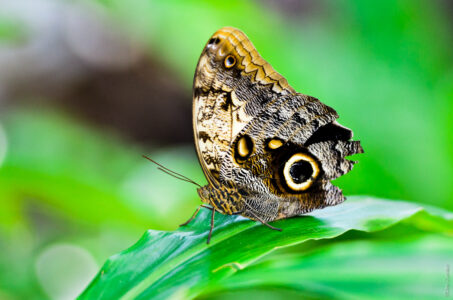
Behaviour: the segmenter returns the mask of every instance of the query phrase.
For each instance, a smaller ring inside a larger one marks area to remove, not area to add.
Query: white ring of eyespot
[[[313,184],[313,180],[318,176],[320,171],[317,162],[310,156],[306,154],[302,153],[296,153],[288,159],[284,166],[283,173],[286,183],[291,190],[296,191],[303,191],[309,188]],[[313,173],[309,179],[301,183],[296,183],[294,182],[290,173],[291,166],[295,163],[302,160],[309,162],[313,170]]]

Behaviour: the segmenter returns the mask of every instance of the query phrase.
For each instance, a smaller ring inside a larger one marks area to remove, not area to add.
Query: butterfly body
[[[350,171],[355,162],[345,159],[350,155],[363,152],[359,141],[351,141],[352,131],[338,124],[336,111],[313,97],[298,93],[289,85],[285,78],[276,72],[258,53],[245,34],[234,28],[226,27],[217,31],[206,44],[197,66],[193,88],[193,125],[197,154],[208,184],[198,190],[202,201],[212,206],[215,210],[224,214],[239,214],[251,219],[267,222],[299,215],[315,209],[340,203],[345,199],[340,189],[332,185],[330,181]]]

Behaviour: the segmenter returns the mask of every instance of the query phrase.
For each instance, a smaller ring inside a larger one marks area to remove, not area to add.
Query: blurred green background
[[[355,138],[361,140],[366,153],[356,157],[360,162],[351,173],[335,181],[347,195],[365,194],[392,199],[401,199],[453,209],[453,21],[453,3],[446,0],[356,1],[312,0],[210,1],[99,0],[95,2],[44,0],[0,0],[0,248],[0,299],[70,299],[79,294],[108,256],[128,247],[147,229],[173,230],[190,216],[200,201],[194,187],[159,172],[140,155],[147,154],[163,164],[200,182],[205,183],[193,147],[191,125],[191,86],[196,63],[204,45],[212,33],[224,26],[238,27],[247,34],[261,54],[297,91],[314,96],[337,110],[342,124],[354,130]]]

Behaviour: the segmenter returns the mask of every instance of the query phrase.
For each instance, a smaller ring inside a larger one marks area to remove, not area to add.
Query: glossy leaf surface
[[[427,216],[439,220],[439,224],[451,224],[452,215],[437,209],[424,208],[416,204],[399,201],[389,201],[365,197],[352,197],[348,201],[340,205],[313,212],[305,216],[273,222],[272,225],[282,228],[282,232],[273,231],[258,223],[236,216],[226,216],[217,214],[213,236],[211,244],[207,245],[206,240],[209,227],[210,210],[202,210],[192,223],[173,232],[157,231],[150,230],[132,247],[109,259],[93,281],[81,296],[81,299],[108,299],[122,297],[126,299],[164,299],[176,295],[190,298],[201,294],[209,285],[225,278],[246,267],[258,259],[278,248],[299,244],[312,239],[326,239],[333,238],[351,230],[370,232],[379,231],[407,218]]]

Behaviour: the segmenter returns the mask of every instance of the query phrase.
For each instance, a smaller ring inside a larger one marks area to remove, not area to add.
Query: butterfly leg
[[[211,220],[211,227],[208,235],[207,244],[209,244],[212,234],[213,229],[214,227],[214,223],[215,209],[214,207],[210,208],[212,209]]]
[[[211,207],[204,205],[200,205],[196,210],[192,216],[185,222],[179,225],[180,227],[183,226],[184,226],[190,223],[196,216],[201,208],[202,207],[211,209]]]
[[[251,210],[246,211],[251,214],[253,217],[264,225],[273,230],[279,231],[283,231],[281,230],[283,229],[274,227],[273,226],[269,224],[265,221],[263,220],[258,216]]]

